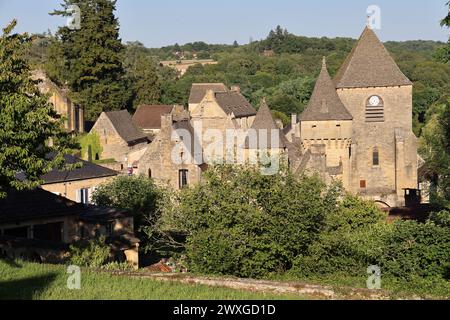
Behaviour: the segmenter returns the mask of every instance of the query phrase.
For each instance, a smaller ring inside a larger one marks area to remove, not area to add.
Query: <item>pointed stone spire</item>
[[[259,109],[252,126],[251,129],[256,131],[259,139],[261,130],[266,130],[267,134],[267,139],[266,144],[270,149],[272,145],[272,134],[274,130],[278,131],[279,141],[276,147],[279,148],[286,148],[285,138],[283,134],[277,125],[273,117],[265,97],[261,101]],[[246,142],[247,149],[249,144],[247,137]],[[259,141],[257,145],[260,145]]]
[[[351,115],[345,107],[339,97],[327,69],[326,59],[324,57],[322,64],[322,69],[317,81],[311,98],[307,107],[300,117],[300,121],[316,121],[339,120],[351,120],[353,119]]]
[[[357,43],[341,67],[334,80],[336,88],[360,88],[375,87],[398,86],[412,85],[411,81],[404,75],[386,49],[373,30],[367,25]]]
[[[278,129],[267,102],[265,97],[261,99],[260,107],[254,121],[252,128],[255,129]]]

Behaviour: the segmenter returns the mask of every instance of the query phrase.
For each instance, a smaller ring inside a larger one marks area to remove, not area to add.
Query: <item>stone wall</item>
[[[178,138],[172,139],[172,134],[174,133],[173,124],[173,117],[170,115],[166,115],[162,117],[162,127],[161,131],[150,145],[140,161],[139,166],[138,174],[154,179],[157,183],[170,186],[177,191],[180,186],[179,176],[180,170],[188,170],[188,175],[187,176],[189,185],[193,185],[199,183],[201,179],[202,170],[200,166],[188,161],[178,165],[172,158],[172,152],[182,152],[180,145],[179,147],[180,139]]]
[[[101,159],[113,159],[125,167],[130,167],[134,161],[138,160],[140,156],[139,152],[146,148],[148,144],[145,142],[130,146],[117,132],[109,119],[104,112],[102,113],[95,124],[91,131],[97,133],[100,139],[100,143],[103,149]]]
[[[366,197],[384,199],[394,206],[404,204],[403,193],[403,188],[417,188],[418,184],[417,177],[417,139],[412,130],[412,86],[396,87],[361,88],[353,89],[338,89],[338,94],[343,102],[354,118],[353,123],[350,190]],[[384,107],[384,122],[366,122],[366,109],[367,101],[373,94],[382,98]],[[373,165],[373,158],[375,147],[379,154],[380,165]]]
[[[76,202],[80,201],[78,194],[79,189],[89,189],[89,193],[91,196],[94,190],[99,186],[106,183],[110,182],[115,177],[106,177],[104,178],[88,179],[84,180],[65,182],[61,183],[49,184],[42,185],[42,189],[62,196],[68,199]]]

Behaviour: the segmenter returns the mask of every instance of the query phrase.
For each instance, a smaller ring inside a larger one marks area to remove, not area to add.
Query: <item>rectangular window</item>
[[[378,151],[374,151],[373,156],[373,166],[379,166],[380,164],[379,153]]]
[[[78,200],[77,202],[84,204],[89,204],[89,190],[88,188],[85,188],[78,190]]]
[[[179,170],[179,188],[181,189],[187,186],[188,184],[188,170]]]
[[[365,189],[367,187],[366,180],[361,180],[360,183],[360,187],[361,189]]]

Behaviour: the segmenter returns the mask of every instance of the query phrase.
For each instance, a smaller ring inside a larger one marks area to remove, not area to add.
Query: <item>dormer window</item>
[[[366,118],[366,122],[384,122],[384,104],[382,99],[378,96],[374,95],[369,98],[366,103],[366,110],[365,114]]]

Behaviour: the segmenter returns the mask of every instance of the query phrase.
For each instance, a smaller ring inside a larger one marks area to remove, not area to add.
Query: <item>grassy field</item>
[[[186,285],[168,282],[162,282],[145,279],[129,278],[89,272],[82,272],[81,279],[81,290],[69,290],[66,285],[68,276],[64,267],[60,266],[43,265],[19,262],[13,263],[0,260],[0,299],[17,299],[58,300],[165,300],[282,300],[304,299],[308,297],[288,295],[261,294],[244,291],[196,285]]]

